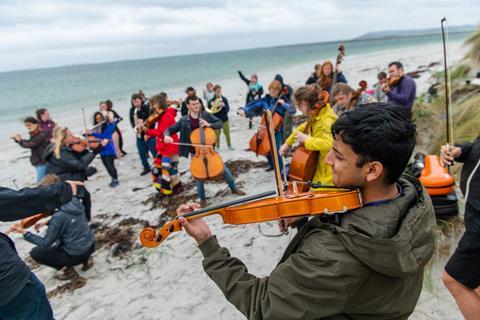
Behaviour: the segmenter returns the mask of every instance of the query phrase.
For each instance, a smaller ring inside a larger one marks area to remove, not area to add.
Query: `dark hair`
[[[98,111],[94,113],[93,118],[93,125],[97,125],[98,123],[97,124],[96,119],[97,115],[101,115],[105,121],[105,118],[103,114],[100,112]]]
[[[39,122],[36,118],[32,117],[26,117],[23,122],[25,123],[38,124]]]
[[[185,101],[186,101],[187,105],[190,105],[191,101],[199,101],[200,99],[196,96],[188,96]]]
[[[387,77],[387,74],[383,71],[382,71],[377,74],[377,78],[383,79]]]
[[[394,65],[398,68],[401,69],[403,69],[403,66],[401,62],[396,61],[392,62],[387,66],[390,67]]]
[[[189,92],[190,91],[194,91],[196,90],[192,87],[190,86],[186,88],[185,93]]]
[[[343,113],[332,126],[332,133],[335,138],[339,136],[345,144],[350,145],[355,153],[360,156],[356,164],[359,168],[369,161],[379,161],[384,167],[386,173],[385,180],[391,184],[397,181],[406,167],[415,146],[416,138],[416,129],[415,125],[411,119],[411,114],[409,110],[402,106],[386,103],[371,103],[373,104],[361,105],[348,112]]]
[[[36,118],[39,120],[41,120],[41,116],[48,110],[45,108],[39,108],[41,109],[37,109],[36,112]]]
[[[222,88],[221,85],[217,84],[213,87],[213,91],[217,91],[215,90],[220,89]]]
[[[138,99],[143,100],[141,95],[138,93],[134,93],[131,98],[132,101]]]
[[[113,102],[110,100],[106,100],[104,103],[106,104],[108,112],[109,111],[111,111],[113,107]]]

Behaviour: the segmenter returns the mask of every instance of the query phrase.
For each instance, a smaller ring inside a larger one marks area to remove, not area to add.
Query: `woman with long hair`
[[[322,65],[320,75],[318,81],[319,84],[322,89],[330,93],[333,85],[334,69],[334,67],[331,61],[325,61]],[[341,70],[339,68],[339,63],[336,68],[336,72],[337,77],[336,82],[339,83],[337,82],[347,83],[347,81]]]
[[[331,167],[325,163],[325,157],[333,146],[333,139],[330,128],[337,118],[337,117],[326,100],[322,90],[318,84],[303,86],[297,89],[294,95],[295,101],[300,111],[306,116],[310,116],[309,120],[298,126],[286,140],[279,150],[280,155],[284,155],[289,148],[297,142],[303,144],[306,149],[312,151],[319,151],[318,161],[312,183],[323,185],[329,185],[333,184]],[[309,124],[308,132],[304,132],[307,126]]]
[[[86,169],[93,160],[96,154],[92,151],[86,150],[79,152],[75,151],[71,148],[77,143],[77,139],[68,128],[64,127],[56,126],[53,132],[53,143],[46,148],[43,156],[47,164],[46,170],[46,174],[54,174],[58,176],[62,182],[68,180],[85,182],[87,179]],[[81,199],[85,209],[85,214],[89,222],[91,218],[91,203],[90,194],[86,188],[87,187],[79,187],[77,197]]]
[[[164,137],[164,133],[167,128],[175,124],[176,109],[169,106],[167,93],[162,92],[150,98],[150,104],[153,113],[159,115],[155,123],[151,128],[141,127],[147,136],[156,137],[156,151],[157,153],[152,171],[152,178],[155,188],[161,193],[165,195],[169,195],[173,193],[177,193],[181,191],[181,182],[177,172],[179,148],[177,144],[168,144],[163,141]],[[174,142],[178,143],[179,139],[177,134],[170,135]]]

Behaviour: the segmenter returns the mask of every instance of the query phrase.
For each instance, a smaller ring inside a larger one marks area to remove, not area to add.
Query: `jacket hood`
[[[80,200],[78,198],[74,197],[71,201],[63,205],[60,209],[62,211],[67,214],[74,216],[84,215],[84,207]]]
[[[280,74],[276,74],[274,78],[274,80],[276,80],[280,82],[283,88],[285,86],[283,80],[283,78]]]
[[[435,250],[436,226],[435,214],[430,198],[418,180],[405,176],[399,180],[403,195],[387,203],[376,206],[366,206],[354,211],[343,219],[341,227],[337,228],[338,235],[341,241],[350,253],[370,268],[380,273],[393,277],[402,277],[416,273],[428,263]]]

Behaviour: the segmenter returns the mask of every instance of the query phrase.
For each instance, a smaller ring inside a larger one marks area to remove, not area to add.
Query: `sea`
[[[4,137],[9,136],[9,132],[21,125],[23,117],[32,116],[37,108],[48,108],[54,118],[63,118],[68,115],[77,119],[81,125],[81,108],[94,109],[101,100],[110,99],[117,105],[125,105],[123,112],[125,118],[131,94],[141,89],[148,95],[166,91],[173,98],[180,98],[186,86],[194,86],[200,92],[207,81],[215,82],[229,80],[240,81],[236,70],[242,70],[247,76],[254,72],[259,73],[274,70],[280,72],[284,69],[299,64],[311,63],[313,71],[313,65],[335,57],[338,53],[339,43],[345,44],[347,56],[437,43],[441,44],[441,34],[391,38],[292,45],[223,52],[122,61],[106,63],[75,65],[42,69],[15,71],[0,73],[0,133]],[[449,42],[463,41],[470,33],[451,33]],[[310,74],[306,71],[305,78]]]

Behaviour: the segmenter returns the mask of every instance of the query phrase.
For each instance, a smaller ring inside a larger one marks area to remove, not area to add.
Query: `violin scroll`
[[[153,228],[147,227],[142,230],[140,234],[140,241],[142,245],[149,248],[153,248],[159,246],[171,233],[181,231],[182,227],[180,223],[177,219],[167,222],[158,232]]]

